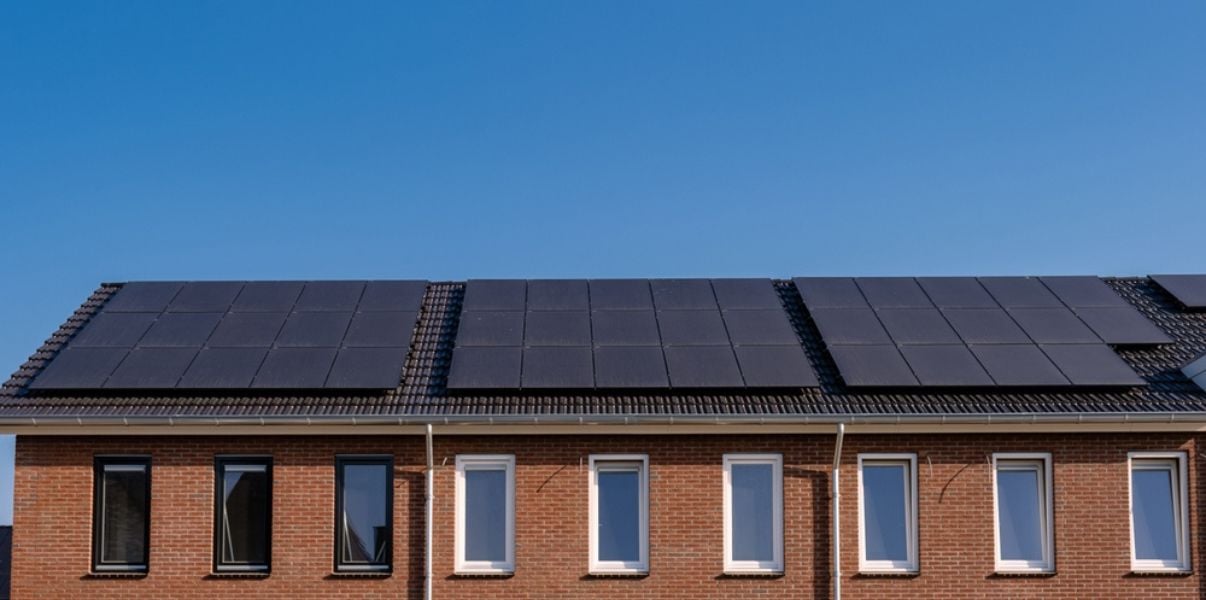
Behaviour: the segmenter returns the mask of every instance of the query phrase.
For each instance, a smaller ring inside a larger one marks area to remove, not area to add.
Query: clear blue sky
[[[1206,2],[795,2],[691,2],[355,2],[7,2],[0,5],[0,197],[4,220],[0,258],[0,366],[14,370],[101,280],[231,278],[488,277],[1050,273],[1141,274],[1206,268]],[[11,466],[0,468],[0,523],[10,520]],[[11,438],[0,462],[11,465]]]

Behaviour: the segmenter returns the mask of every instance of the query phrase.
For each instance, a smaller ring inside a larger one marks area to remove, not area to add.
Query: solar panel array
[[[783,388],[817,386],[817,379],[770,279],[632,279],[628,280],[476,280],[467,283],[448,382],[449,389]]]
[[[387,389],[397,387],[426,287],[424,281],[347,281],[283,282],[136,282],[123,285],[32,381],[31,389],[228,389],[267,388],[290,389]]]
[[[938,387],[1057,386],[1131,386],[1145,383],[1107,344],[1117,345],[1169,343],[1171,339],[1097,277],[952,277],[900,278],[795,278],[795,284],[846,384],[855,387],[902,386]]]
[[[1206,275],[1153,275],[1149,277],[1175,298],[1184,306],[1189,309],[1198,310],[1206,309]]]

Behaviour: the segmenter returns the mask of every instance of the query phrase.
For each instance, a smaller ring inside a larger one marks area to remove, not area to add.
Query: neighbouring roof
[[[1076,389],[1013,389],[853,388],[846,385],[818,329],[790,280],[775,280],[775,286],[788,301],[784,305],[820,384],[815,387],[776,389],[618,391],[596,390],[447,390],[447,384],[466,285],[460,282],[429,283],[397,387],[387,391],[315,389],[304,391],[261,389],[225,390],[31,390],[30,383],[122,286],[104,283],[0,389],[0,419],[30,418],[363,416],[416,417],[578,415],[654,415],[683,416],[738,415],[939,415],[1110,413],[1206,413],[1206,392],[1197,387],[1180,369],[1206,350],[1206,312],[1191,311],[1149,278],[1117,278],[1104,281],[1173,340],[1167,344],[1113,348],[1146,385],[1127,387]]]

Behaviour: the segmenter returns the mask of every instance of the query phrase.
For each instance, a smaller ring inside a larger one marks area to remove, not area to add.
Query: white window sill
[[[453,575],[460,577],[510,577],[514,575],[514,570],[510,569],[456,569]]]
[[[648,576],[649,570],[599,570],[591,570],[587,573],[593,577],[643,577]]]

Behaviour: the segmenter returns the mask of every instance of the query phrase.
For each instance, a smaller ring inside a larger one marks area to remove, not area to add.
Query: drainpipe
[[[837,423],[835,448],[832,472],[832,530],[833,540],[832,544],[833,558],[833,600],[841,600],[840,536],[840,469],[841,455],[845,429],[844,423]]]
[[[426,540],[425,563],[425,600],[433,600],[433,542],[434,526],[433,522],[434,512],[434,497],[433,428],[431,424],[426,424],[426,458],[427,462],[426,483],[426,530],[425,534]]]

